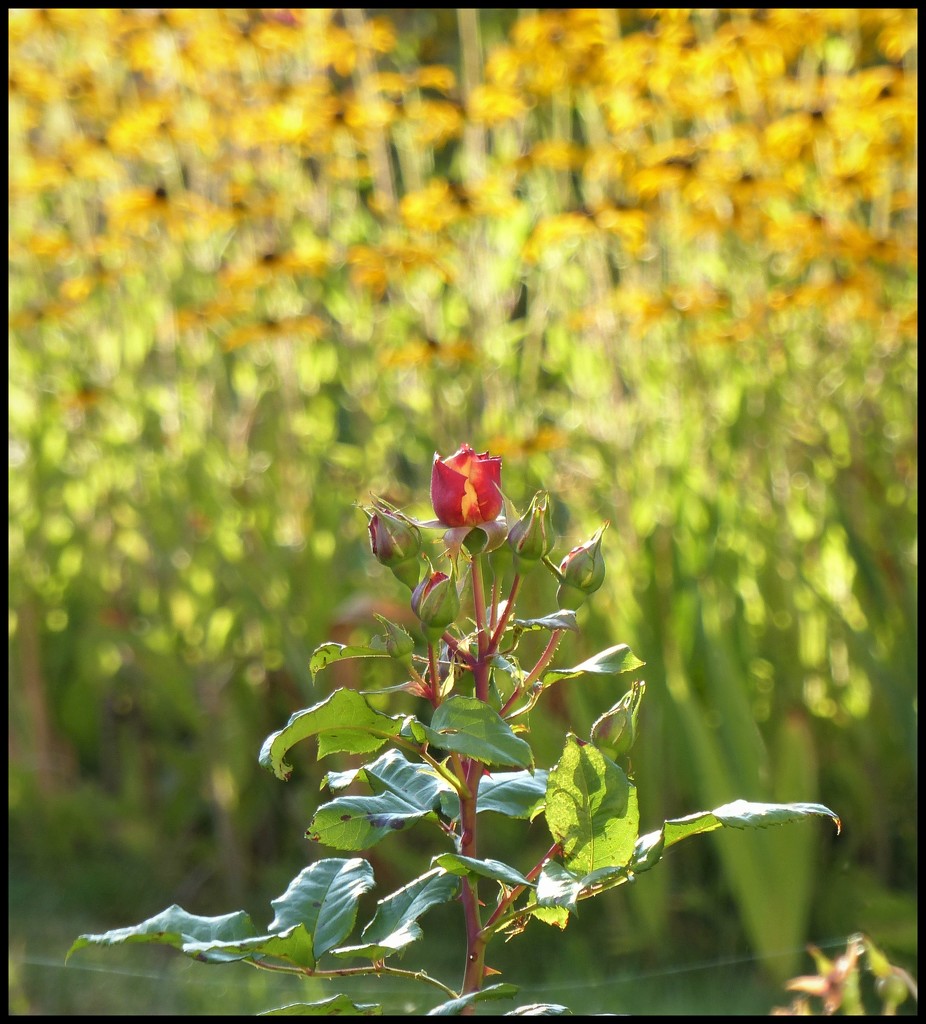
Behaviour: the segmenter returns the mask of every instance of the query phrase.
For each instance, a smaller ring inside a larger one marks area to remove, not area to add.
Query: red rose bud
[[[586,601],[589,596],[600,588],[605,578],[605,563],[600,549],[602,534],[609,524],[605,523],[590,540],[570,551],[559,566],[560,585],[557,591],[557,601],[560,608],[577,609]]]
[[[613,759],[626,755],[630,750],[636,737],[638,713],[645,689],[645,681],[636,681],[631,684],[631,689],[622,697],[620,701],[596,720],[591,729],[590,741],[606,755]]]
[[[514,555],[515,572],[522,574],[531,570],[552,550],[554,539],[550,518],[549,496],[541,491],[533,497],[529,511],[511,528],[507,538]]]
[[[421,622],[426,636],[432,641],[438,638],[448,626],[454,622],[460,609],[460,600],[457,592],[455,579],[442,572],[435,571],[421,580],[412,595],[411,602],[412,610]]]
[[[381,501],[377,501],[368,525],[370,534],[372,552],[378,561],[392,570],[395,575],[412,590],[418,582],[420,569],[418,556],[421,546],[420,534],[417,528],[393,511]]]
[[[479,455],[468,445],[464,444],[454,455],[442,460],[435,452],[430,489],[431,500],[437,519],[447,527],[476,526],[496,520],[502,510],[503,500],[500,487],[501,457],[489,457],[488,451]]]

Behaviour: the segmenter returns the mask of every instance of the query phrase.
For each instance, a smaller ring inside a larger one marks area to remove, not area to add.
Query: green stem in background
[[[494,934],[504,922],[502,917],[525,890],[527,886],[517,885],[501,898],[497,906],[486,923],[484,932]],[[525,876],[530,882],[538,877],[544,866],[551,858],[559,853],[561,848],[559,843],[554,843],[538,862]]]
[[[513,580],[511,589],[507,600],[505,609],[493,632],[489,643],[488,650],[490,654],[494,654],[498,649],[502,637],[515,607],[516,598],[520,587],[522,577],[517,573]]]
[[[514,691],[500,711],[500,715],[504,716],[514,702],[532,686],[552,659],[565,630],[561,629],[554,629],[548,642],[537,662],[529,673]],[[517,714],[521,714],[530,709],[536,702],[536,697],[525,707],[518,710]]]
[[[451,998],[458,998],[458,993],[424,971],[413,971],[390,967],[380,963],[367,967],[315,970],[248,960],[242,961],[258,969],[307,977],[331,978],[336,977],[348,977],[375,974],[376,975],[389,975],[423,981],[436,987]]]
[[[493,579],[491,589],[490,599],[488,628],[494,634],[498,619],[498,595],[500,587],[500,578],[497,573],[493,573]]]
[[[438,707],[441,701],[441,686],[439,672],[438,661],[434,644],[428,641],[427,646],[428,662],[430,682],[428,698],[434,708]]]

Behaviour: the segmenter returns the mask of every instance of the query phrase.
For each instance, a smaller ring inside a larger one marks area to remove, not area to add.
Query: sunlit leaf
[[[129,943],[161,943],[181,950],[187,943],[243,940],[257,934],[250,917],[243,911],[216,917],[208,917],[190,914],[178,905],[174,905],[138,925],[108,931],[101,934],[83,934],[72,944],[67,957],[86,945],[108,946]]]
[[[260,1015],[382,1015],[382,1008],[381,1004],[356,1003],[349,997],[342,993],[314,1003],[295,1003],[260,1012]]]
[[[513,626],[523,631],[529,631],[541,629],[550,630],[562,629],[563,630],[578,631],[576,620],[576,612],[571,609],[562,609],[541,618],[521,619],[513,619]]]
[[[570,734],[559,762],[549,773],[546,799],[545,816],[553,838],[562,846],[566,866],[572,871],[586,874],[598,868],[626,864],[630,857],[638,834],[638,815],[636,789],[619,767],[590,745],[582,745]]]
[[[400,751],[392,749],[385,752],[373,762],[366,766],[341,772],[332,772],[325,776],[323,783],[334,792],[355,783],[364,783],[376,794],[392,793],[400,796],[412,805],[422,809],[434,809],[438,806],[436,799],[441,794],[457,795],[449,783],[438,775],[429,764],[409,762]]]
[[[388,657],[390,656],[384,646],[364,646],[360,645],[348,646],[332,642],[328,642],[316,648],[311,657],[309,667],[313,677],[330,664],[341,661],[357,658]]]
[[[517,986],[507,983],[500,983],[486,987],[479,991],[443,1003],[429,1011],[428,1015],[458,1015],[466,1008],[477,1002],[491,1001],[501,999],[513,998],[518,990]]]
[[[434,713],[430,727],[417,722],[411,723],[411,732],[419,742],[425,741],[441,749],[477,759],[485,764],[514,765],[527,768],[533,764],[533,756],[529,744],[515,735],[511,728],[491,707],[476,698],[454,695],[442,703]]]
[[[420,934],[416,921],[431,908],[456,898],[460,891],[460,879],[441,868],[436,867],[380,901],[373,919],[363,932],[362,936],[367,943],[378,944],[400,948],[407,943],[403,941],[403,936],[409,936],[408,941],[414,941]]]
[[[284,728],[272,734],[265,740],[259,756],[259,763],[285,782],[291,775],[293,767],[283,760],[287,752],[297,743],[312,736],[319,736],[318,758],[337,752],[360,754],[373,752],[399,733],[405,720],[402,716],[393,718],[372,709],[361,695],[350,689],[339,689],[324,701],[310,708],[294,713]]]
[[[815,816],[829,817],[836,824],[837,834],[841,831],[841,821],[833,811],[821,804],[807,803],[772,804],[737,800],[707,812],[700,812],[675,819],[667,820],[664,826],[665,844],[668,847],[692,835],[711,831],[725,826],[740,829],[760,828],[802,821]]]
[[[543,867],[537,880],[536,895],[537,904],[542,907],[560,907],[574,912],[579,894],[582,888],[582,878],[556,861],[548,861]]]
[[[340,943],[352,930],[357,912],[357,901],[362,894],[372,889],[375,883],[372,868],[368,861],[357,857],[347,860],[328,858],[316,862],[303,869],[290,884],[284,894],[271,902],[276,914],[270,925],[270,932],[281,931],[297,923],[305,925],[310,931],[316,958]]]
[[[626,644],[620,644],[602,651],[574,667],[562,669],[550,669],[542,673],[541,682],[544,687],[558,681],[586,674],[621,674],[642,667],[645,663],[635,656]]]
[[[517,870],[502,862],[492,859],[485,860],[450,853],[438,855],[431,861],[450,873],[464,877],[478,876],[497,881],[511,888],[521,885],[530,887],[534,885]]]
[[[571,1015],[572,1011],[562,1004],[540,1003],[535,1003],[531,1004],[526,1004],[513,1010],[505,1012],[504,1016],[521,1015]]]
[[[306,832],[308,839],[341,850],[362,850],[370,847],[389,835],[407,828],[425,818],[437,819],[436,811],[440,805],[440,788],[436,785],[431,789],[429,802],[422,802],[425,791],[420,790],[410,795],[387,790],[372,796],[354,796],[340,797],[318,808]]]

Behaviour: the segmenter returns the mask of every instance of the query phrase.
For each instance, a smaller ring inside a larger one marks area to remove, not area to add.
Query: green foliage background
[[[313,684],[306,666],[323,639],[364,642],[377,627],[372,613],[407,616],[405,591],[370,558],[363,514],[352,506],[373,492],[425,516],[431,457],[466,442],[504,456],[504,490],[520,511],[539,487],[552,492],[563,553],[606,520],[607,579],[562,661],[624,641],[647,660],[647,702],[635,762],[644,826],[733,799],[822,801],[843,817],[842,838],[815,827],[712,839],[675,857],[550,942],[567,977],[593,961],[591,983],[625,963],[638,972],[743,953],[776,982],[798,970],[802,945],[862,930],[910,968],[916,959],[916,679],[915,12],[907,11],[481,11],[17,11],[10,20],[10,721],[11,933],[18,958],[61,955],[76,933],[140,920],[175,900],[203,914],[262,907],[312,855],[302,837],[325,766],[303,762],[288,787],[257,770],[258,748],[292,712],[359,678],[338,665]],[[570,688],[531,726],[554,759],[568,727],[581,735],[618,694],[597,680]],[[398,886],[425,851],[413,835],[376,848],[377,876]],[[48,1010],[48,994],[17,966],[11,1008]],[[530,936],[503,953],[523,972]],[[48,936],[47,918],[69,919],[65,936]],[[362,682],[398,682],[374,664]],[[550,610],[551,591],[524,612]]]

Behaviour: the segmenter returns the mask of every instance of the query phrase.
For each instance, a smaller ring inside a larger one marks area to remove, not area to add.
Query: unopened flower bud
[[[415,644],[413,639],[403,627],[378,614],[374,613],[375,617],[386,629],[385,635],[381,638],[383,646],[389,655],[398,661],[407,664],[411,663]]]
[[[368,524],[370,535],[372,552],[378,561],[392,570],[397,577],[412,590],[418,582],[421,568],[418,557],[421,546],[420,534],[417,528],[381,501],[377,501]]]
[[[591,729],[590,741],[607,756],[612,759],[624,756],[629,752],[636,737],[638,713],[645,689],[645,681],[636,681],[631,684],[631,689],[622,697],[620,701],[596,720]]]
[[[557,592],[557,601],[560,608],[577,609],[586,601],[588,597],[600,588],[605,578],[605,563],[600,549],[602,534],[609,524],[605,523],[590,540],[570,551],[564,558],[559,567],[560,585]]]
[[[460,607],[460,600],[457,592],[455,579],[442,572],[435,571],[421,580],[411,596],[411,608],[421,622],[424,632],[430,641],[437,639],[456,618]]]
[[[522,575],[536,566],[552,549],[554,540],[550,518],[549,496],[541,491],[533,497],[529,511],[511,528],[507,541],[513,552],[515,571]]]

